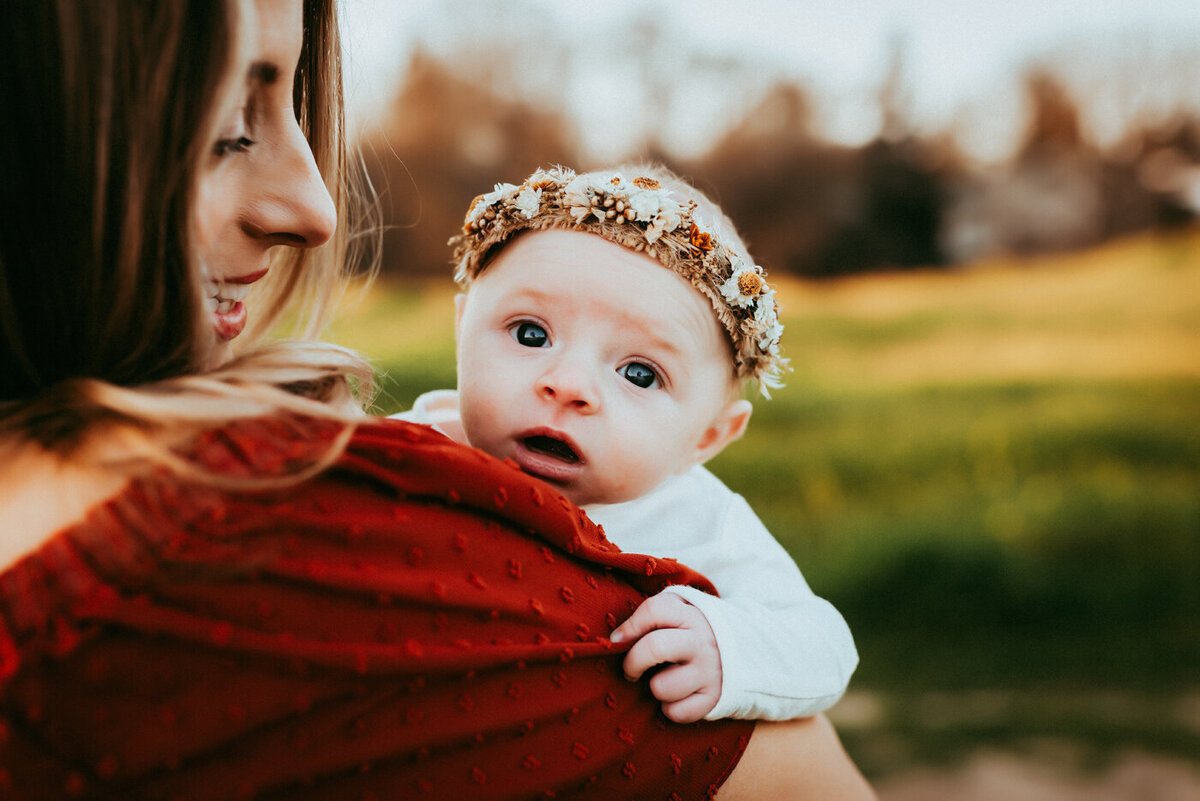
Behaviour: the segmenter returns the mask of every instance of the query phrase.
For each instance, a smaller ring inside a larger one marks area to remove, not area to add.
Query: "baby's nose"
[[[594,381],[589,378],[583,370],[568,366],[559,366],[544,374],[538,384],[538,394],[543,398],[583,413],[594,413],[600,409],[599,392]]]

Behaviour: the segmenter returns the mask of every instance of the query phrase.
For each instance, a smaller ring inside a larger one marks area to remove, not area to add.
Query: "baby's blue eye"
[[[544,328],[534,323],[528,322],[523,322],[512,329],[512,334],[515,340],[520,344],[526,347],[537,348],[545,347],[548,343],[548,335]]]
[[[645,364],[637,362],[631,362],[619,368],[617,372],[630,382],[639,387],[644,388],[654,388],[658,386],[658,377],[654,370]]]

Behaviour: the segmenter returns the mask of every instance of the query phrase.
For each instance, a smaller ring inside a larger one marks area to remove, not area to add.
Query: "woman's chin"
[[[247,320],[247,311],[244,303],[238,302],[231,311],[223,313],[216,313],[212,315],[213,324],[214,344],[209,362],[209,369],[216,369],[223,366],[232,360],[235,354],[233,342],[244,330]]]
[[[216,370],[226,365],[234,359],[234,352],[231,340],[223,339],[216,336],[216,341],[209,353],[206,366],[208,370]]]

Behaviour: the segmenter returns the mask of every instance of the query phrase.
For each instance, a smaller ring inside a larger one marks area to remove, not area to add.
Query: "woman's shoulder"
[[[0,572],[69,526],[85,519],[90,511],[121,492],[128,478],[110,471],[95,469],[65,460],[31,443],[10,443],[0,450],[0,538]]]
[[[209,475],[242,479],[233,489],[250,489],[259,481],[263,486],[298,484],[317,478],[327,469],[342,471],[363,469],[369,461],[381,468],[418,458],[428,461],[452,458],[457,446],[430,426],[388,418],[366,417],[359,420],[322,419],[295,415],[273,415],[236,421],[204,431],[179,452],[185,460]],[[478,461],[477,454],[465,458]]]
[[[0,563],[2,572],[59,536],[115,516],[122,518],[127,529],[143,518],[128,512],[156,501],[174,509],[174,519],[182,526],[196,500],[224,494],[176,471],[162,470],[142,476],[86,459],[64,459],[30,442],[9,442],[0,451]],[[418,427],[367,418],[347,433],[346,424],[334,421],[280,415],[235,421],[204,430],[177,451],[185,464],[220,480],[227,490],[256,483],[282,485],[289,476],[325,461],[337,461],[335,450],[348,446],[360,453],[382,458],[381,449],[394,451],[432,437]]]
[[[339,421],[274,416],[236,421],[203,431],[177,454],[196,471],[162,468],[128,478],[102,493],[82,513],[52,518],[53,528],[38,520],[0,517],[5,535],[0,540],[21,544],[0,567],[0,686],[15,667],[4,658],[59,649],[55,641],[64,620],[107,615],[114,603],[127,611],[132,599],[174,611],[174,603],[159,602],[168,589],[191,587],[196,592],[225,591],[264,571],[291,578],[292,586],[309,593],[317,573],[343,568],[352,559],[379,556],[357,538],[360,533],[397,519],[411,474],[424,475],[426,491],[451,492],[452,481],[437,482],[433,466],[442,462],[441,451],[459,447],[424,426],[368,418],[349,426]],[[64,488],[39,472],[34,485],[42,488],[41,506],[54,509],[53,496]],[[445,515],[436,503],[430,506],[420,524],[433,528]],[[70,638],[69,648],[88,625],[80,623]],[[359,580],[347,573],[348,587]]]
[[[547,522],[549,515],[531,513],[553,500],[551,492],[537,488],[513,466],[456,443],[427,426],[371,416],[354,421],[278,414],[237,420],[203,430],[175,451],[181,463],[126,475],[61,465],[43,458],[25,464],[25,483],[0,485],[0,602],[5,584],[41,583],[47,574],[71,573],[89,564],[107,563],[122,580],[135,580],[136,575],[206,563],[210,569],[259,561],[264,553],[320,545],[322,538],[360,529],[365,518],[394,516],[400,502],[437,508],[478,515],[481,506],[503,517],[498,503],[512,501],[504,511],[526,527]],[[71,583],[76,577],[57,575],[50,583]],[[566,505],[553,504],[563,516],[570,516]]]

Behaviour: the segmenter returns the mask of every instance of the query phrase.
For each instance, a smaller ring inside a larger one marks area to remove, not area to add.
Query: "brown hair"
[[[197,166],[211,146],[216,101],[236,56],[240,4],[235,0],[34,1],[0,27],[0,49],[16,66],[0,84],[0,105],[14,116],[0,131],[0,172],[6,177],[0,214],[0,434],[13,432],[67,455],[93,425],[105,421],[144,431],[184,421],[196,426],[291,405],[310,413],[322,413],[323,401],[345,396],[350,378],[370,383],[370,369],[352,353],[318,345],[257,345],[297,300],[304,308],[295,318],[303,335],[317,334],[337,295],[331,289],[345,262],[346,234],[315,252],[286,248],[259,295],[256,324],[244,334],[240,358],[198,381],[211,334],[204,326],[197,270],[188,235]],[[343,178],[347,165],[342,119],[340,50],[334,0],[304,0],[305,37],[295,87],[295,110],[344,223],[348,204]],[[254,397],[239,407],[238,396]]]

